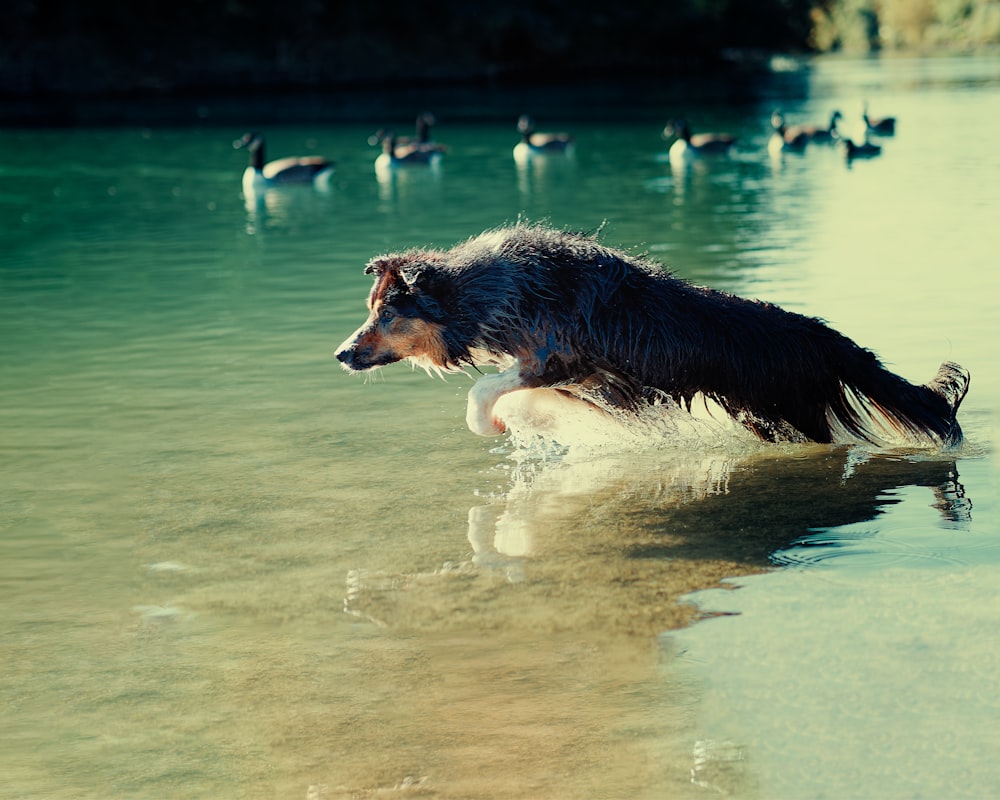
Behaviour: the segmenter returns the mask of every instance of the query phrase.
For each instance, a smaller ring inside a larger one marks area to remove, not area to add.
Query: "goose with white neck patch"
[[[263,135],[253,130],[233,142],[234,149],[246,149],[249,153],[249,163],[243,175],[242,183],[244,194],[249,197],[270,188],[300,185],[310,185],[320,189],[328,188],[330,179],[335,171],[335,163],[321,156],[290,156],[267,162],[265,151],[266,143]]]

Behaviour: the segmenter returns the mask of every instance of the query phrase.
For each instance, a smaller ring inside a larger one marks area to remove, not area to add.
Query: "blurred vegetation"
[[[100,93],[293,87],[308,88],[386,83],[500,80],[544,82],[591,75],[631,74],[651,77],[731,66],[735,55],[839,49],[862,51],[890,47],[974,46],[1000,42],[1000,0],[631,0],[619,4],[588,0],[520,0],[486,5],[448,0],[396,4],[354,0],[145,0],[141,3],[108,0],[7,0],[0,35],[0,96],[25,97],[40,93]]]
[[[517,0],[492,4],[431,0],[421,3],[382,3],[366,0],[149,0],[139,3],[110,0],[7,0],[0,40],[0,93],[47,91],[96,92],[194,87],[279,86],[315,87],[385,81],[446,81],[507,78],[556,78],[605,72],[699,68],[714,65],[726,49],[799,50],[809,41],[811,0],[630,0],[619,4],[588,0]]]
[[[1000,43],[1000,0],[829,0],[817,4],[812,10],[812,36],[810,45],[818,51],[841,50],[849,52],[871,52],[883,49],[928,51],[933,50],[969,50]]]

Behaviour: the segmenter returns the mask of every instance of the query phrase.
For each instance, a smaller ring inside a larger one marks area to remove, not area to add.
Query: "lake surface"
[[[244,159],[230,144],[243,131],[204,124],[188,127],[0,131],[0,708],[0,796],[14,798],[672,798],[994,797],[1000,795],[1000,509],[998,503],[1000,168],[1000,59],[818,60],[799,91],[737,106],[647,107],[633,119],[548,118],[537,108],[540,128],[571,128],[578,142],[574,159],[515,167],[513,123],[451,123],[444,107],[435,136],[450,146],[441,169],[376,181],[368,134],[385,123],[408,129],[420,99],[392,120],[268,129],[270,155],[324,153],[339,162],[332,190],[273,193],[246,205],[239,186]],[[929,380],[943,360],[958,360],[973,376],[960,416],[968,441],[955,453],[870,453],[854,448],[761,445],[681,431],[651,442],[562,422],[562,448],[475,437],[463,423],[469,378],[433,379],[397,364],[366,380],[343,373],[331,354],[365,316],[363,263],[376,254],[418,245],[447,245],[520,217],[601,233],[606,243],[647,252],[686,278],[825,318],[915,383]],[[766,153],[769,113],[779,102],[791,121],[823,121],[838,107],[852,130],[863,101],[900,121],[879,158],[847,164],[837,150],[820,146],[775,162]],[[741,136],[733,156],[674,173],[659,129],[680,114],[697,130],[726,129]]]

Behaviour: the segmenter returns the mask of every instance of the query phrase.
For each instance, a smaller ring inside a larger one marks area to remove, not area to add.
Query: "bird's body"
[[[772,156],[785,152],[803,152],[810,140],[809,132],[802,126],[787,126],[784,116],[778,110],[771,115],[771,124],[774,131],[769,141],[768,148]]]
[[[411,142],[401,144],[399,139],[392,130],[378,130],[370,140],[373,143],[380,143],[383,149],[375,161],[376,172],[383,173],[399,168],[437,166],[442,159],[445,149],[443,145],[438,145],[432,142]]]
[[[249,163],[243,174],[242,184],[245,195],[249,196],[271,188],[296,185],[312,185],[319,188],[327,186],[335,170],[335,163],[321,156],[286,157],[267,162],[265,152],[265,138],[258,132],[250,132],[233,142],[233,147],[237,149],[247,149],[249,153]]]
[[[849,138],[842,139],[845,150],[845,154],[848,161],[859,158],[871,158],[880,155],[882,150],[881,146],[867,141],[857,144]]]
[[[670,121],[664,129],[663,134],[665,138],[676,138],[669,150],[669,157],[672,164],[677,165],[685,164],[707,155],[724,155],[728,153],[736,141],[736,137],[725,133],[703,133],[693,134],[686,120],[679,119]]]
[[[837,126],[838,121],[844,117],[838,109],[832,112],[830,120],[827,126],[813,125],[806,125],[798,126],[807,136],[811,142],[822,143],[830,143],[836,141],[840,136]]]
[[[513,151],[514,159],[521,162],[538,155],[565,155],[571,152],[574,144],[574,138],[568,133],[558,133],[536,132],[534,119],[526,115],[522,115],[518,121],[518,130],[521,135],[521,141],[516,144]]]
[[[869,116],[867,104],[863,107],[862,117],[866,128],[866,132],[881,136],[893,136],[895,133],[896,117],[888,117],[874,118]]]

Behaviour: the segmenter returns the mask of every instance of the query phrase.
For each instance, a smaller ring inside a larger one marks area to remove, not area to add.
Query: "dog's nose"
[[[350,365],[353,359],[354,351],[352,347],[340,347],[335,353],[335,358],[345,365]]]

